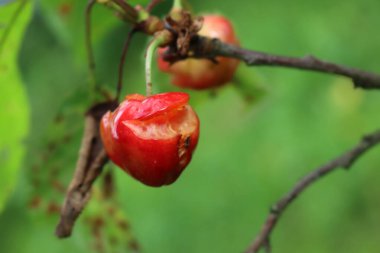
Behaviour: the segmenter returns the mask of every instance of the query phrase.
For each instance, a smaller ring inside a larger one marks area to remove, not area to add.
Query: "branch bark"
[[[165,57],[166,60],[173,62],[184,59],[188,57],[214,59],[219,56],[235,58],[240,60],[251,66],[275,66],[320,72],[339,75],[351,78],[356,88],[371,89],[380,89],[380,75],[375,74],[349,67],[321,60],[311,55],[301,58],[276,55],[240,48],[240,47],[224,43],[219,40],[201,36],[195,36],[192,39],[188,56],[182,57],[174,50],[168,52]]]
[[[268,243],[272,232],[281,216],[288,206],[302,193],[310,186],[318,181],[319,179],[340,168],[348,169],[363,155],[372,148],[378,144],[380,144],[380,130],[377,131],[366,136],[353,148],[327,164],[314,170],[303,178],[282,198],[272,207],[268,216],[260,232],[246,251],[246,253],[253,253],[258,252],[261,248],[268,247]]]
[[[91,195],[91,189],[94,182],[102,172],[103,167],[108,160],[108,158],[100,138],[99,127],[100,121],[103,115],[109,110],[113,110],[118,105],[114,102],[97,104],[90,108],[85,117],[85,127],[78,159],[74,175],[67,191],[66,196],[61,212],[61,217],[56,229],[56,235],[60,238],[65,238],[70,236],[72,232],[75,223],[80,214],[85,207]]]

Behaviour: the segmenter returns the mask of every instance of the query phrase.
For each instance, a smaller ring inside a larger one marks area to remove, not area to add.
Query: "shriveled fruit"
[[[237,59],[222,57],[217,57],[217,64],[207,59],[188,59],[174,63],[173,65],[163,59],[163,55],[166,50],[164,47],[158,50],[158,66],[162,71],[170,73],[172,76],[171,82],[175,85],[184,88],[196,89],[198,90],[218,87],[230,81],[234,74],[239,63]],[[239,44],[238,40],[235,35],[233,27],[230,21],[225,17],[218,15],[205,15],[203,26],[199,33],[201,35],[219,39],[223,42],[235,45]]]

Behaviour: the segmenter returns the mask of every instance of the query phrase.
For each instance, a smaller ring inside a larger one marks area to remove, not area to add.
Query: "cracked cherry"
[[[190,162],[193,152],[197,145],[199,134],[199,118],[188,103],[189,99],[189,94],[178,92],[168,92],[147,97],[138,94],[128,95],[115,111],[106,113],[103,117],[101,121],[100,131],[104,146],[109,157],[113,162],[133,177],[138,180],[147,185],[157,187],[175,182],[182,172]]]
[[[158,66],[162,71],[170,73],[172,76],[171,83],[182,88],[187,88],[199,90],[219,87],[231,81],[239,63],[237,59],[222,57],[216,57],[217,63],[212,62],[211,60],[203,59],[188,59],[171,64],[163,59],[163,55],[166,50],[165,48],[158,49]],[[205,15],[203,25],[199,33],[201,35],[219,39],[223,42],[235,45],[239,45],[238,39],[236,38],[232,24],[227,18],[219,15]]]

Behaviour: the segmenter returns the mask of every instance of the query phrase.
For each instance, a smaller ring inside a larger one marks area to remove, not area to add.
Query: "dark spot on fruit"
[[[191,140],[191,137],[189,136],[185,139],[184,144],[184,146],[187,150],[190,146]]]

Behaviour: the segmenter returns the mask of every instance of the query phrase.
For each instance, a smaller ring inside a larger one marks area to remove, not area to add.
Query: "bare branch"
[[[245,62],[248,66],[276,66],[306,70],[339,75],[352,79],[355,87],[366,89],[380,89],[380,75],[341,65],[326,61],[321,60],[311,55],[299,58],[275,55],[262,52],[244,49],[239,47],[221,42],[219,39],[205,37],[203,36],[195,35],[190,38],[189,47],[185,47],[185,53],[181,48],[173,47],[175,40],[171,44],[170,49],[163,58],[172,63],[191,57],[194,58],[205,58],[215,62],[216,57],[221,56],[235,58]],[[131,22],[136,25],[138,12],[135,9],[123,0],[111,0],[116,4],[124,11],[129,18],[127,21]],[[163,29],[168,29],[171,33],[173,31],[160,25],[154,28],[154,31],[147,29],[149,22],[141,22],[139,30],[148,34],[152,34]],[[149,10],[161,0],[152,0],[148,6]],[[179,42],[181,38],[174,31],[173,38]],[[159,20],[157,17],[149,16],[155,20]],[[188,42],[186,38],[185,42]],[[191,29],[191,27],[186,28]]]
[[[121,90],[123,85],[123,81],[124,69],[125,61],[128,50],[130,46],[130,43],[134,34],[136,33],[137,29],[138,28],[132,28],[132,30],[130,30],[128,34],[125,42],[123,48],[119,64],[118,75],[118,82],[116,92],[116,101],[118,101],[120,97]]]
[[[108,103],[95,104],[87,113],[85,117],[85,127],[82,142],[74,175],[67,191],[65,200],[62,208],[60,221],[56,229],[56,235],[60,238],[70,237],[73,227],[77,218],[85,207],[90,197],[92,185],[102,171],[104,164],[109,160],[103,146],[99,132],[99,122],[104,113],[115,108],[116,103]]]
[[[272,207],[269,215],[259,234],[258,234],[253,242],[246,251],[246,253],[253,253],[258,252],[262,247],[268,248],[269,238],[279,219],[282,214],[291,203],[303,192],[310,186],[326,175],[340,168],[349,169],[359,158],[376,145],[380,143],[380,130],[366,136],[353,148],[327,164],[314,170],[303,178],[282,198]]]
[[[96,89],[96,85],[95,70],[96,67],[94,57],[93,49],[91,39],[92,34],[91,27],[91,15],[93,8],[96,4],[96,0],[89,0],[86,6],[85,13],[85,42],[87,54],[87,59],[89,76],[90,80],[89,81],[92,88]]]
[[[188,57],[214,59],[219,56],[230,57],[243,61],[250,66],[276,66],[321,72],[326,73],[341,75],[352,79],[354,83],[355,87],[366,89],[380,89],[380,75],[375,74],[352,68],[320,60],[312,56],[308,56],[301,58],[281,56],[255,51],[244,49],[234,45],[226,44],[217,39],[213,39],[200,36],[196,36],[192,39],[189,56],[181,57],[174,49],[174,53],[171,56],[169,51],[165,58],[169,61],[174,62]]]

